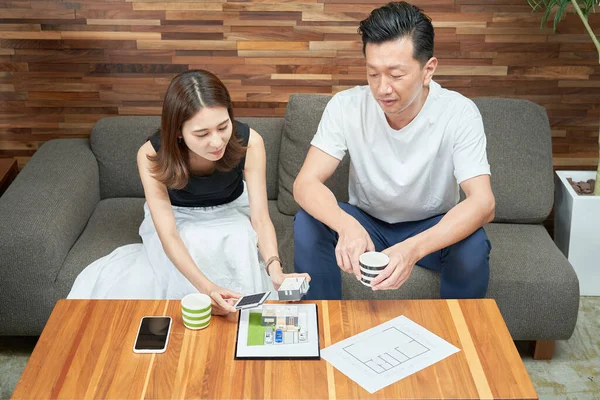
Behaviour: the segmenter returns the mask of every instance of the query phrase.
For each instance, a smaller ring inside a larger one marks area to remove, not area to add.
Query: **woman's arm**
[[[154,178],[151,172],[152,163],[146,156],[156,154],[150,142],[146,142],[139,150],[137,157],[138,167],[145,194],[146,199],[155,228],[167,257],[192,285],[202,293],[210,295],[214,298],[211,294],[217,287],[199,270],[186,247],[177,230],[175,219],[166,186]],[[217,300],[218,305],[229,309],[230,304],[223,304]]]
[[[271,257],[279,255],[275,230],[269,214],[266,184],[266,155],[263,138],[255,131],[251,128],[244,170],[244,175],[248,190],[251,218],[252,225],[258,236],[258,246],[263,260],[268,261]],[[286,277],[299,276],[304,276],[310,281],[308,274],[283,274],[281,262],[275,261],[269,265],[268,271],[277,290]]]

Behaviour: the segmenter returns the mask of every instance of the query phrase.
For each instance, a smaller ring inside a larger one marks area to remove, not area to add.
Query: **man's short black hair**
[[[361,21],[357,32],[361,34],[363,43],[363,54],[365,54],[366,44],[371,43],[378,44],[407,37],[412,39],[414,50],[413,57],[423,66],[433,56],[434,44],[434,29],[430,19],[420,8],[403,1],[401,2],[391,2],[383,6],[372,11],[370,15],[365,20]]]

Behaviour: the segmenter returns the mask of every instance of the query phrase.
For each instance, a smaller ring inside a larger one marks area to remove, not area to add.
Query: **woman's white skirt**
[[[218,206],[193,208],[173,206],[177,229],[191,256],[202,273],[212,282],[222,287],[244,295],[267,291],[272,291],[270,299],[277,299],[277,294],[267,274],[257,248],[258,238],[251,224],[248,196],[245,189],[243,194],[233,202]],[[151,217],[147,203],[144,207],[145,216],[139,230],[143,243],[127,245],[118,248],[108,255],[92,263],[79,274],[67,298],[74,299],[182,299],[186,294],[199,292],[179,271],[171,262],[164,251]]]

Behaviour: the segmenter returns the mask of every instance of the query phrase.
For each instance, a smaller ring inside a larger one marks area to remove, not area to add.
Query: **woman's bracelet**
[[[280,264],[282,268],[283,266],[279,257],[277,256],[271,256],[267,261],[265,265],[265,268],[268,276],[270,276],[269,269],[270,263],[271,265],[274,261],[278,261]]]

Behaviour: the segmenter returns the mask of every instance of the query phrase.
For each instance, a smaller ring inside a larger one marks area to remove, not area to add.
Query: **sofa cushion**
[[[293,197],[293,183],[304,161],[313,138],[316,132],[325,107],[331,97],[326,95],[300,94],[295,94],[290,97],[286,110],[279,162],[279,184],[278,207],[281,212],[287,215],[294,215],[300,209]],[[348,182],[349,158],[347,155],[340,164],[335,172],[325,184],[331,189],[338,201],[348,201]]]
[[[269,203],[269,213],[275,229],[278,243],[279,254],[282,262],[284,271],[287,273],[294,273],[294,260],[293,247],[294,249],[293,223],[294,217],[281,213],[278,208],[277,201],[272,199]]]
[[[56,279],[56,290],[59,297],[63,298],[67,296],[78,274],[89,264],[102,257],[109,254],[118,247],[133,243],[140,243],[139,228],[144,216],[143,206],[145,200],[141,198],[115,198],[103,200],[99,202],[82,234],[71,249]]]
[[[554,186],[552,160],[551,133],[547,115],[544,108],[527,100],[496,98],[477,98],[473,100],[482,114],[487,140],[488,160],[491,167],[491,182],[496,201],[495,222],[532,223],[544,222],[552,208],[554,195]]]
[[[490,279],[487,296],[496,300],[511,334],[515,340],[535,340],[544,338],[567,339],[571,336],[576,323],[579,300],[579,286],[577,277],[573,269],[554,243],[542,225],[506,224],[493,223],[484,227],[492,246],[490,258]],[[364,286],[349,274],[343,274],[343,299],[408,299],[439,298],[440,280],[439,274],[417,266],[406,283],[397,290],[375,292]]]
[[[266,155],[267,185],[267,193],[269,201],[277,199],[278,193],[278,169],[280,148],[281,144],[282,130],[284,122],[284,118],[274,118],[257,117],[255,118],[244,117],[236,119],[247,124],[258,133],[260,134],[264,141]]]
[[[93,127],[90,137],[91,147],[98,161],[101,198],[128,197],[145,197],[137,166],[137,151],[145,142],[160,126],[160,117],[154,116],[120,116],[100,119]]]

